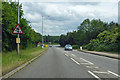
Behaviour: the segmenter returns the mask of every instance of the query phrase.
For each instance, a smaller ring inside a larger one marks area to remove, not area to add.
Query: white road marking
[[[88,64],[93,64],[93,65],[95,64],[82,58],[79,59],[82,59],[84,61],[90,63]]]
[[[92,71],[95,73],[99,73],[100,74],[101,73],[106,74],[110,74],[108,72],[96,71]]]
[[[65,55],[68,57],[68,55],[66,53]]]
[[[113,72],[108,70],[108,72],[118,77],[120,77],[119,75]]]
[[[101,80],[99,77],[90,71],[87,72],[89,73],[96,78],[100,80]]]
[[[73,54],[71,54],[74,56],[77,56]]]
[[[74,50],[72,51],[76,51],[78,50]]]
[[[79,65],[80,65],[77,61],[72,58],[71,59],[71,60],[78,64]]]
[[[93,65],[94,64],[88,63],[79,63],[82,64],[89,64]]]
[[[100,67],[90,66],[85,66],[88,68],[98,68]]]

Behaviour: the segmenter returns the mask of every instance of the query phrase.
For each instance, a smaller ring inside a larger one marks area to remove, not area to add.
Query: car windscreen
[[[64,47],[71,47],[71,45],[67,45]]]

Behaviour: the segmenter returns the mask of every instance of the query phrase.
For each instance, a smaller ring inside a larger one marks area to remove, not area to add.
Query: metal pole
[[[42,49],[43,47],[43,15],[42,17]]]
[[[18,25],[19,23],[19,0],[18,1]],[[19,43],[17,43],[17,53],[19,56]],[[18,33],[18,37],[19,39],[19,35]]]
[[[46,30],[44,30],[45,38],[45,45],[46,43],[47,38],[46,40],[47,37],[46,34]],[[47,29],[45,27],[44,25],[44,29]],[[49,17],[48,15],[47,17]],[[44,23],[45,23],[45,22],[44,21]]]

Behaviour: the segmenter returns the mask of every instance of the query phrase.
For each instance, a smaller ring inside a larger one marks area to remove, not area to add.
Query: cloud
[[[70,2],[65,3],[67,2],[46,2],[42,3],[34,2],[24,2],[22,3],[24,12],[24,16],[27,20],[31,22],[32,28],[36,30],[34,31],[41,33],[42,31],[42,16],[44,16],[43,21],[44,30],[44,34],[57,35],[64,34],[69,31],[72,31],[77,29],[77,26],[79,26],[81,22],[87,18],[92,19],[100,19],[106,22],[110,22],[112,21],[117,22],[118,10],[117,6],[118,6],[116,1],[114,2],[104,2],[100,1],[102,2]]]

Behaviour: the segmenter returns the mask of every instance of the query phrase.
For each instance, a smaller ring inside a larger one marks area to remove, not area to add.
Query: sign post
[[[23,34],[23,32],[19,24],[19,0],[18,1],[18,23],[12,33],[14,34],[18,34],[16,39],[17,47],[17,53],[19,56],[19,45],[20,41],[19,34]]]
[[[14,34],[18,34],[18,37],[16,38],[17,48],[17,53],[19,56],[19,45],[20,41],[19,34],[23,34],[23,32],[19,24],[18,23],[12,33]]]

